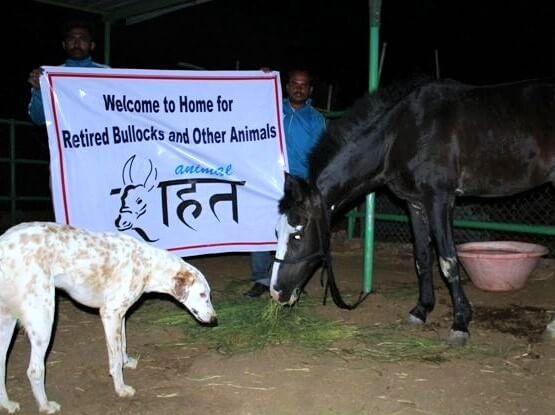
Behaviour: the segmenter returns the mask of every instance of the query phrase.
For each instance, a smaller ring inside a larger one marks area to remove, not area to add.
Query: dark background
[[[258,69],[264,65],[282,71],[298,63],[307,64],[318,78],[315,100],[319,107],[326,107],[328,86],[333,85],[332,110],[342,110],[368,88],[369,21],[367,0],[320,1],[310,0],[285,0],[276,2],[249,0],[214,0],[208,3],[184,9],[138,24],[126,26],[124,20],[113,24],[110,66],[122,68],[178,69],[177,62],[184,61],[212,70],[227,69]],[[382,0],[380,43],[387,43],[381,85],[419,73],[435,74],[434,50],[438,51],[441,77],[479,84],[493,83],[553,75],[555,64],[555,28],[552,1],[469,0],[465,1],[430,0]],[[71,17],[87,17],[97,24],[97,48],[93,54],[95,61],[103,62],[102,22],[100,16],[25,0],[3,4],[2,40],[4,45],[0,99],[0,118],[27,119],[26,108],[29,95],[28,74],[34,66],[60,64],[65,59],[61,44],[60,26]]]

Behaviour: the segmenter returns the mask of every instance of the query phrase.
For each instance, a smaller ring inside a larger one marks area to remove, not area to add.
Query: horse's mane
[[[314,182],[319,174],[328,164],[345,144],[356,138],[368,134],[361,134],[362,131],[369,131],[380,117],[386,113],[396,104],[417,88],[433,81],[430,77],[420,76],[411,79],[395,83],[379,89],[373,93],[367,93],[361,97],[346,111],[342,117],[336,120],[329,121],[321,137],[308,156],[309,166],[309,181]]]

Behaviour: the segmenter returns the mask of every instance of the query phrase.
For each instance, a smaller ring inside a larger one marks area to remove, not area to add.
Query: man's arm
[[[39,80],[41,72],[41,68],[37,68],[32,70],[29,76],[28,81],[32,86],[31,93],[31,98],[28,105],[28,112],[29,116],[33,122],[38,125],[42,125],[45,124],[45,119]]]
[[[30,119],[31,117],[32,122],[38,125],[45,125],[45,120],[44,111],[40,89],[33,88],[31,91],[31,98],[28,107],[28,112]]]

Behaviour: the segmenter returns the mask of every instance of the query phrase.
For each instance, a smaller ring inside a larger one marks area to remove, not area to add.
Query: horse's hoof
[[[424,324],[425,322],[421,319],[417,317],[412,314],[409,314],[407,320],[406,319],[407,324],[411,325],[412,326],[419,326]]]
[[[470,337],[468,332],[453,330],[451,330],[449,335],[447,339],[447,344],[454,347],[462,347],[466,345]]]

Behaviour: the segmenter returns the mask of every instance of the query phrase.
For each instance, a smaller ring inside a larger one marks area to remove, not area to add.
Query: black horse
[[[419,293],[417,304],[409,313],[409,322],[423,324],[435,305],[432,273],[435,246],[443,279],[449,291],[453,307],[453,323],[448,342],[453,345],[464,345],[469,337],[468,325],[472,318],[472,309],[461,285],[456,248],[453,235],[453,211],[456,198],[466,196],[496,197],[515,194],[550,182],[555,184],[555,83],[551,80],[532,80],[489,86],[472,86],[449,80],[441,81],[422,80],[385,88],[361,98],[343,118],[330,123],[309,158],[309,182],[286,175],[284,195],[279,204],[281,218],[278,224],[278,246],[272,272],[271,296],[281,304],[294,304],[302,288],[317,268],[330,260],[329,243],[331,221],[356,200],[382,186],[386,186],[399,198],[406,201],[411,222]],[[546,333],[555,338],[555,321],[548,326]]]

